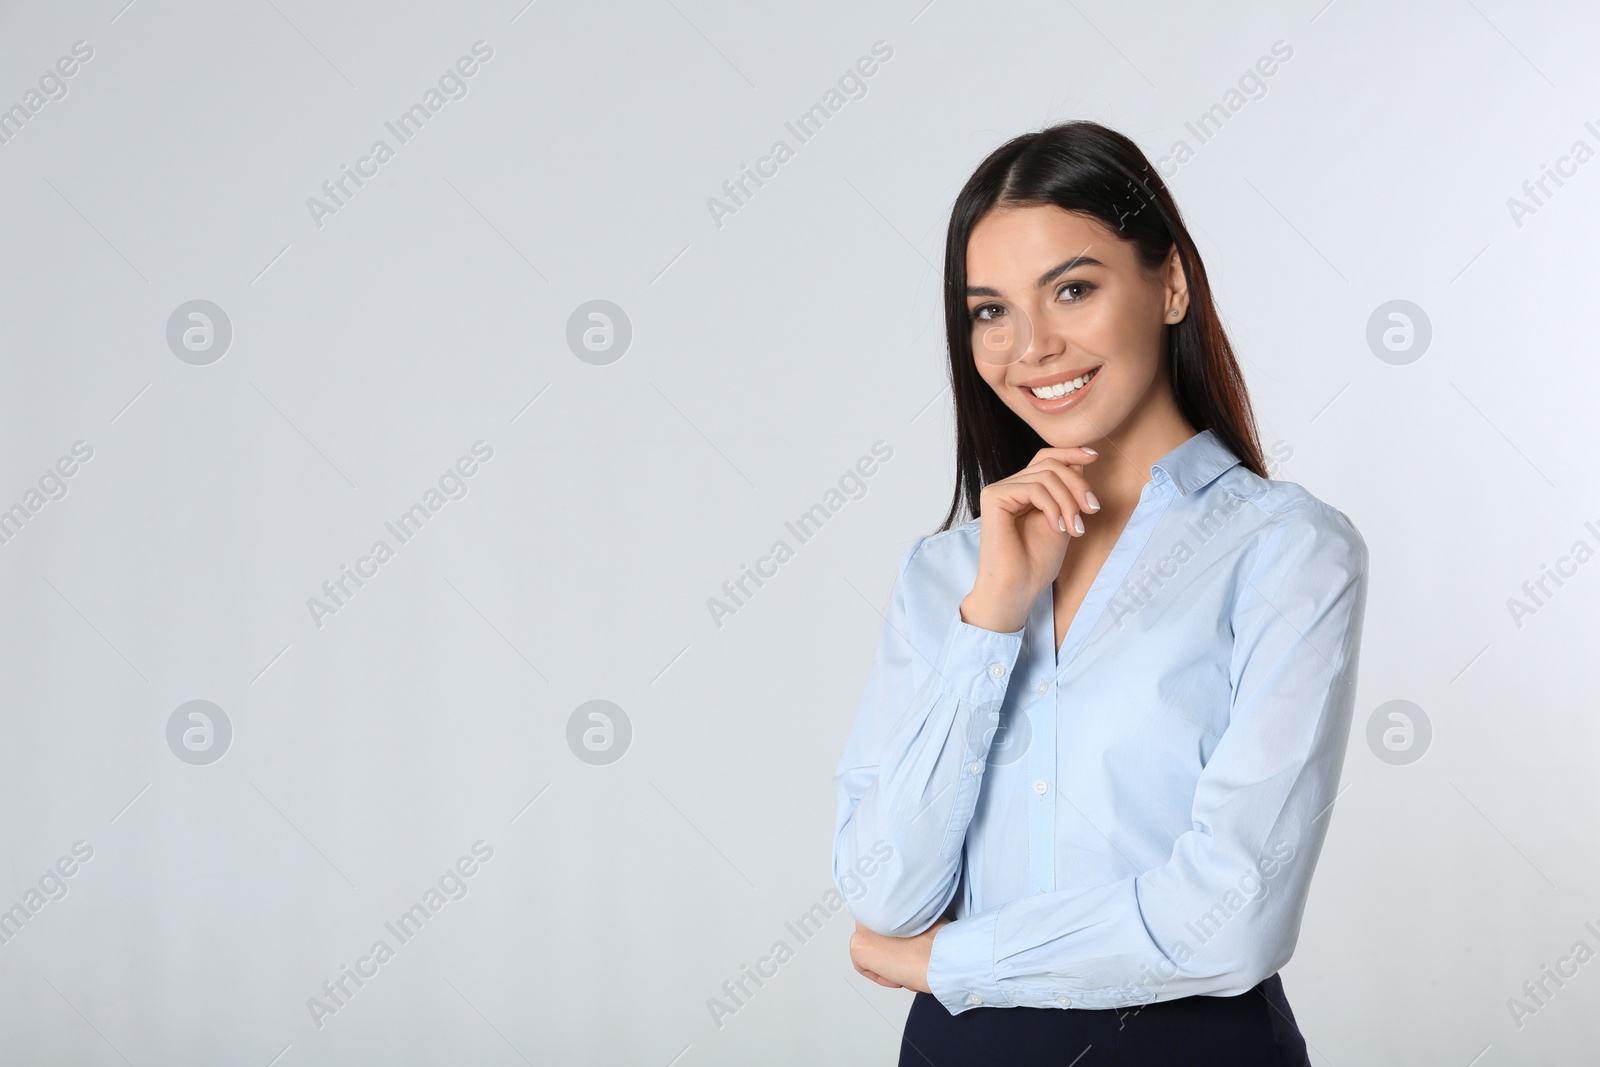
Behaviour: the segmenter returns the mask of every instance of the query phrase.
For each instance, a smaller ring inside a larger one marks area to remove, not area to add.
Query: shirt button
[[[1005,676],[1006,670],[1005,666],[1000,663],[994,663],[989,666],[988,671],[992,678],[999,679]]]
[[[976,1005],[982,1004],[982,999],[977,993],[969,993],[966,999],[969,1004]]]
[[[1033,788],[1035,792],[1041,796],[1045,795],[1048,790],[1048,785],[1042,778],[1033,782]]]
[[[969,773],[974,775],[979,774],[983,767],[983,763],[980,761],[972,761],[968,767]]]
[[[1071,1002],[1070,998],[1063,996],[1057,998],[1060,1004],[1064,1006],[1070,1006]]]
[[[1049,689],[1049,685],[1048,681],[1039,681],[1037,688],[1038,695],[1043,695],[1047,693]]]

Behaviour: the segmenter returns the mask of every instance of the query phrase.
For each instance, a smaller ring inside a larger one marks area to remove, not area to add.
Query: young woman
[[[945,524],[904,551],[875,659],[836,777],[835,880],[858,921],[850,951],[857,970],[880,985],[916,990],[902,1040],[901,1065],[1308,1065],[1306,1049],[1276,973],[1290,958],[1335,797],[1350,724],[1367,583],[1367,546],[1345,515],[1293,482],[1269,480],[1242,377],[1215,309],[1202,262],[1168,190],[1130,139],[1091,122],[1073,122],[1012,139],[983,162],[957,197],[946,239],[945,306],[957,426],[958,489]],[[977,517],[953,526],[962,503]]]

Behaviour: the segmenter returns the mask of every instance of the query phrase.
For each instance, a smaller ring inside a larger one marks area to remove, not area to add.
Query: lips
[[[1098,380],[1100,367],[1061,373],[1044,378],[1038,379],[1026,386],[1019,386],[1027,400],[1041,413],[1054,414],[1068,410],[1080,404],[1093,389]],[[1032,389],[1053,385],[1086,375],[1088,379],[1082,386],[1061,396],[1041,398],[1032,393]]]
[[[1053,385],[1098,371],[1099,366],[1092,366],[1058,373],[1048,376],[1016,384],[1021,388],[1028,389],[1039,388]]]

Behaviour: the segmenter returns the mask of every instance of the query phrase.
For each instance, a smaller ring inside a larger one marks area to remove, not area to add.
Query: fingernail
[[[1087,454],[1096,456],[1099,454],[1096,450],[1086,447],[1082,447],[1082,451],[1086,452]]]
[[[1074,526],[1078,534],[1084,534],[1085,530],[1081,515],[1074,515]]]
[[[1089,507],[1093,510],[1098,511],[1100,506],[1096,497],[1092,492],[1086,492],[1086,497]]]
[[[1068,531],[1063,517],[1058,516],[1058,527],[1063,534]]]

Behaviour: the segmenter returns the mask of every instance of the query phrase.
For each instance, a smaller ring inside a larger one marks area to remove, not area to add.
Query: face
[[[1139,268],[1133,246],[1098,221],[1051,205],[997,207],[979,220],[970,234],[967,251],[967,302],[975,352],[998,336],[1015,345],[1016,361],[1003,366],[974,355],[976,368],[1001,399],[1053,447],[1070,447],[1105,439],[1158,393],[1170,393],[1164,362],[1166,326],[1180,322],[1187,309],[1187,292],[1175,247],[1164,267],[1149,275]]]

